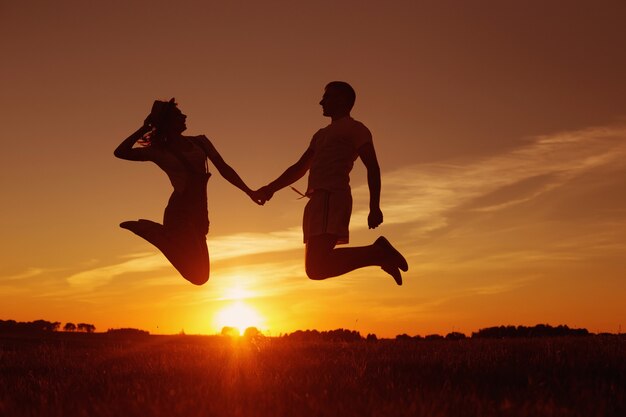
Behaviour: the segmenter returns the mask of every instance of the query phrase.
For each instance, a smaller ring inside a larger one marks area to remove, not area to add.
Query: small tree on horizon
[[[256,338],[263,337],[263,335],[261,331],[260,331],[255,327],[249,327],[245,329],[243,336],[246,338],[251,339]]]
[[[67,322],[63,328],[64,331],[68,332],[72,332],[76,331],[77,326],[73,323],[69,322],[68,323]]]
[[[94,332],[96,327],[94,325],[86,323],[78,323],[76,327],[78,331],[84,331],[82,332],[92,333]]]
[[[236,336],[240,336],[240,334],[239,330],[233,327],[229,326],[224,326],[221,331],[221,335],[224,336],[228,336],[232,337]]]
[[[61,323],[59,322],[50,322],[45,320],[39,319],[41,320],[36,320],[28,324],[31,329],[35,331],[39,331],[52,332],[57,331],[59,328]]]

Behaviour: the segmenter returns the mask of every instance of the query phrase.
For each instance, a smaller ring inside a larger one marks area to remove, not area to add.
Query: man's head
[[[356,94],[354,90],[347,82],[339,81],[332,81],[326,85],[323,97],[319,104],[323,106],[323,115],[331,117],[337,117],[349,114],[355,102]]]

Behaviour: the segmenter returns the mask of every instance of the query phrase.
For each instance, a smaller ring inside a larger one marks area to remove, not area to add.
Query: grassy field
[[[251,341],[221,337],[183,336],[150,336],[130,341],[101,334],[58,334],[50,337],[0,337],[0,416],[12,417],[27,416],[190,416],[430,416],[626,416],[626,339],[617,336],[537,339],[434,341],[392,341],[338,343],[324,342],[297,342],[276,338]]]

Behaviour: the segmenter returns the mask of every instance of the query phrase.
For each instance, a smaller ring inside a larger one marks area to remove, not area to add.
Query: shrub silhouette
[[[466,338],[466,335],[462,333],[458,332],[450,332],[452,333],[448,333],[445,337],[446,340],[461,340]]]
[[[243,336],[248,339],[252,339],[264,337],[264,335],[255,327],[249,327],[245,329]]]
[[[221,331],[221,335],[224,336],[233,337],[240,336],[240,333],[238,329],[234,327],[228,326],[224,326]]]

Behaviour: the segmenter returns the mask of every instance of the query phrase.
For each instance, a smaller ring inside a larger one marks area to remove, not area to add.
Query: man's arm
[[[368,217],[368,225],[370,229],[376,228],[378,226],[383,222],[383,215],[380,206],[380,199],[381,183],[380,170],[374,147],[372,142],[367,142],[358,149],[358,153],[367,170],[368,185],[370,193],[370,211]]]
[[[292,184],[304,176],[310,167],[314,152],[310,146],[295,164],[286,169],[278,178],[267,185],[258,190],[258,192],[264,195],[265,200],[269,200],[273,195],[277,191]]]

